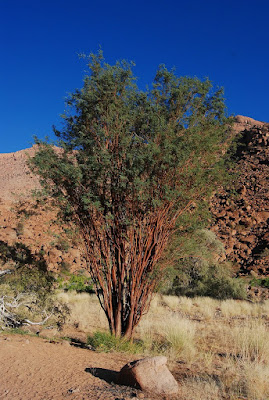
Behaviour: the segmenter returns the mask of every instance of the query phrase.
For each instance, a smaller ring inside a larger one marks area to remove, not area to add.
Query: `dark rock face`
[[[238,116],[235,123],[234,128],[237,135],[241,134],[237,151],[236,158],[237,165],[236,168],[237,177],[233,186],[229,189],[223,189],[213,197],[211,208],[215,219],[212,229],[225,244],[227,258],[238,265],[239,274],[248,274],[252,271],[262,275],[269,275],[269,145],[269,124],[259,122],[249,118]]]

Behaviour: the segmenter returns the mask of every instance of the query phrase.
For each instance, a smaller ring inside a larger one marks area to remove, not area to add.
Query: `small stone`
[[[69,393],[73,393],[71,394],[79,392],[81,390],[78,388],[73,388],[75,389],[72,388],[68,389],[67,393],[68,392]]]

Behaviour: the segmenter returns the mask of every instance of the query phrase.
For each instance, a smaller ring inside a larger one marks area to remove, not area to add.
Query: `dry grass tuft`
[[[246,326],[233,328],[231,332],[232,334],[230,339],[233,347],[233,355],[240,358],[254,362],[269,362],[269,335],[268,328],[259,321],[250,321]]]
[[[58,295],[59,300],[65,302],[68,306],[70,310],[70,314],[67,323],[76,326],[80,329],[88,333],[92,333],[98,329],[108,329],[108,324],[105,316],[103,311],[100,306],[97,297],[93,294],[72,292],[60,292]]]
[[[163,318],[161,321],[150,318],[146,318],[142,320],[138,330],[139,337],[144,341],[145,348],[148,352],[163,353],[168,356],[170,360],[175,360],[182,359],[187,362],[191,362],[196,354],[195,343],[196,326],[195,322],[186,319],[179,316],[177,317],[169,316],[169,318]]]
[[[180,385],[180,389],[179,396],[180,394],[179,400],[219,400],[223,399],[219,388],[215,381],[209,378],[209,380],[205,380],[198,378],[193,378],[183,381]]]
[[[242,381],[244,386],[244,390],[248,399],[253,400],[262,400],[269,399],[269,365],[265,365],[258,362],[250,363],[245,362],[241,367],[242,369]]]

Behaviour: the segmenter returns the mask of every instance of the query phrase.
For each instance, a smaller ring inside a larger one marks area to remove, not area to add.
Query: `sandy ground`
[[[79,400],[87,399],[116,400],[131,399],[141,395],[138,391],[111,383],[113,376],[113,371],[119,371],[123,365],[132,360],[132,357],[127,355],[98,353],[93,351],[72,346],[68,342],[52,343],[46,339],[23,335],[8,335],[0,334],[0,399],[11,400],[58,400],[62,399]]]

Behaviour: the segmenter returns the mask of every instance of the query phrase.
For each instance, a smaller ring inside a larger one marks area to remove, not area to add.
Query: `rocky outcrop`
[[[31,253],[36,256],[40,253],[46,262],[48,269],[55,272],[59,272],[64,269],[68,269],[72,272],[86,268],[86,261],[83,255],[82,247],[76,235],[71,236],[66,234],[65,227],[58,223],[55,223],[56,217],[56,212],[48,203],[34,202],[32,198],[32,191],[40,188],[38,178],[32,174],[27,165],[28,158],[34,156],[36,149],[35,145],[32,148],[8,154],[0,154],[0,241],[11,248],[17,243],[24,244]]]
[[[259,274],[265,275],[269,275],[269,154],[269,124],[260,122],[243,116],[237,116],[235,120],[234,129],[237,135],[240,135],[236,155],[235,180],[231,188],[223,189],[213,197],[211,208],[215,219],[212,229],[222,241],[225,245],[226,255],[228,259],[232,261],[238,266],[238,270],[240,274],[248,274],[252,271]]]
[[[11,249],[19,243],[23,244],[31,253],[35,257],[40,254],[45,261],[49,270],[56,272],[68,269],[71,272],[86,269],[86,261],[83,252],[83,248],[79,240],[79,237],[70,230],[66,232],[66,227],[56,222],[57,218],[56,211],[51,208],[48,204],[39,205],[38,207],[30,201],[25,200],[15,204],[0,204],[0,242],[7,245]]]

